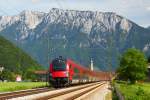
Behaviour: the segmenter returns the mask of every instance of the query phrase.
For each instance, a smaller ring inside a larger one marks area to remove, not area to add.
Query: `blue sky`
[[[24,10],[30,10],[47,12],[52,8],[70,9],[79,10],[88,10],[106,12],[114,12],[129,19],[133,21],[141,26],[145,27],[150,26],[150,0],[1,0],[0,5],[0,15],[15,15],[19,13]]]

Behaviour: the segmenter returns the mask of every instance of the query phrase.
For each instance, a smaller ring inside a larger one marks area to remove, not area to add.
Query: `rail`
[[[32,89],[17,91],[5,93],[1,93],[0,96],[0,100],[6,100],[12,98],[14,98],[22,96],[31,95],[37,93],[46,92],[50,90],[49,88],[35,88],[37,89]]]

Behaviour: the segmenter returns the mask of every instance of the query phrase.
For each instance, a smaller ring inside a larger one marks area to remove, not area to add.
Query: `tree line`
[[[142,51],[139,50],[134,48],[130,48],[132,49],[129,49],[125,52],[123,54],[120,60],[120,63],[118,68],[116,72],[117,76],[118,79],[130,82],[131,83],[136,83],[138,81],[145,80],[146,78],[146,76],[148,72],[148,61],[150,64],[150,57],[147,58]]]

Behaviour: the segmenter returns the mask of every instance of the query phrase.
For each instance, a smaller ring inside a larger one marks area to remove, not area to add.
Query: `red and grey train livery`
[[[102,78],[106,78],[105,74],[103,73],[96,72],[92,71],[86,67],[83,66],[78,64],[73,61],[69,59],[61,58],[63,57],[59,57],[55,59],[50,63],[49,72],[49,83],[55,87],[60,87],[67,86],[71,84],[73,83],[71,82],[76,82],[76,83],[78,82],[83,83],[81,82],[97,81],[101,79]]]

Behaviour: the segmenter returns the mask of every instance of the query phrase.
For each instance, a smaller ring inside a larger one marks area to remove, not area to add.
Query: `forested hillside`
[[[7,40],[0,36],[0,67],[4,67],[3,73],[5,74],[0,73],[1,74],[1,78],[8,80],[15,80],[16,75],[20,75],[24,78],[22,79],[30,79],[34,78],[34,75],[32,75],[33,71],[39,69],[41,69],[40,65],[35,61],[28,55],[20,49],[18,48]]]

